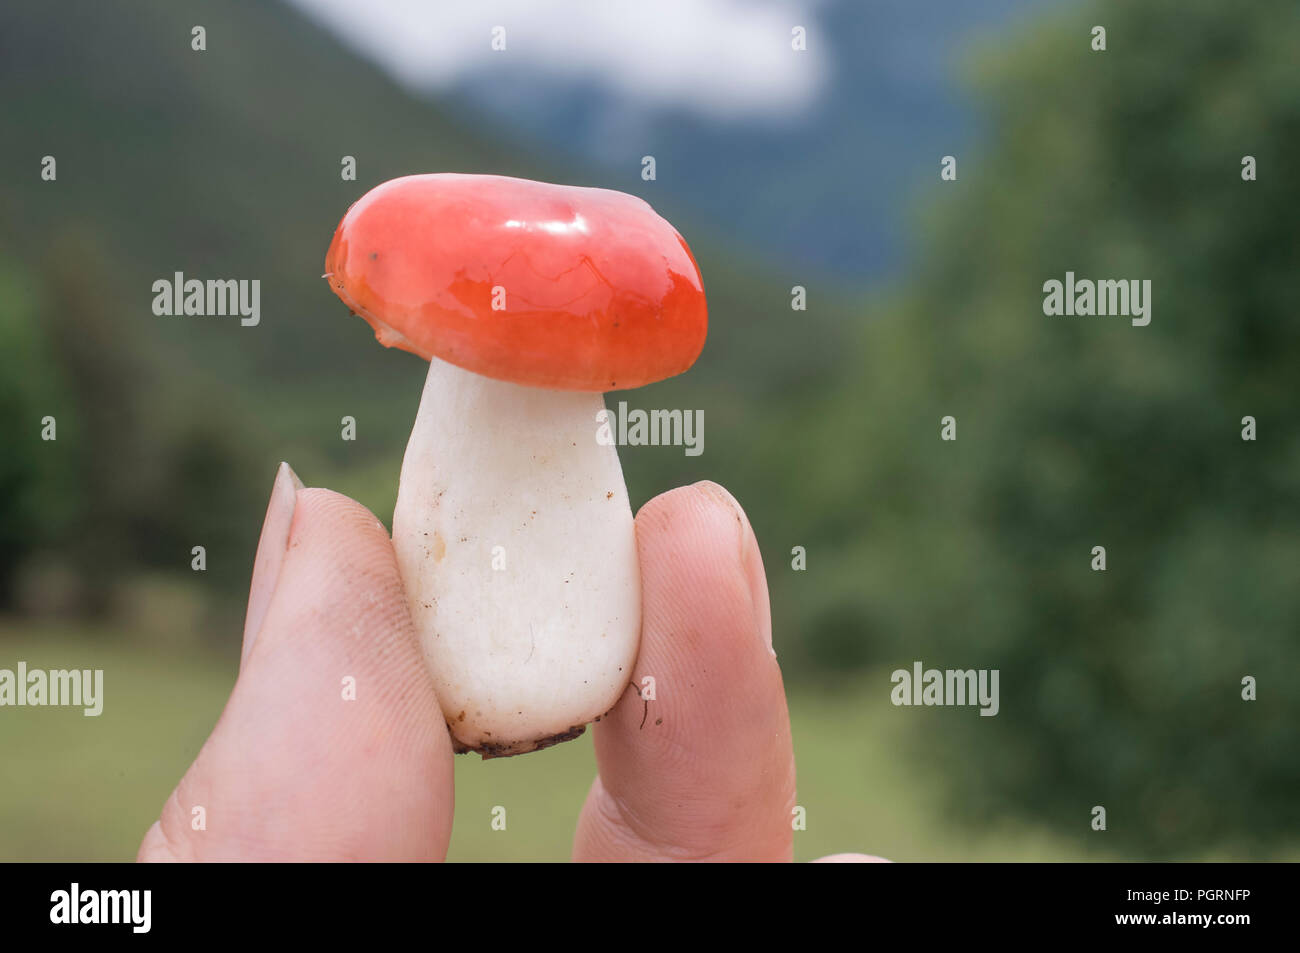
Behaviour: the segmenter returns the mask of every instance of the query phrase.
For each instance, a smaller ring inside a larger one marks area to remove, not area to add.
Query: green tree
[[[61,443],[57,439],[75,430],[75,418],[67,399],[66,387],[49,341],[37,317],[41,310],[40,288],[16,268],[0,265],[0,346],[0,597],[0,606],[7,606],[13,598],[17,573],[23,562],[71,522],[75,503],[70,493],[68,457],[73,453],[67,440]],[[42,439],[46,418],[53,418],[53,440]]]
[[[994,719],[950,709],[911,712],[919,756],[943,759],[956,807],[981,820],[1014,811],[1103,846],[1151,854],[1268,844],[1300,832],[1300,697],[1289,680],[1300,667],[1300,514],[1299,321],[1293,296],[1300,269],[1295,161],[1300,152],[1300,7],[1281,0],[1243,11],[1208,0],[1100,4],[1038,26],[981,61],[979,80],[990,118],[986,156],[963,162],[957,183],[940,183],[918,274],[892,312],[866,331],[865,374],[842,390],[811,443],[841,447],[843,459],[815,476],[812,496],[829,501],[815,530],[836,549],[815,615],[813,648],[854,626],[874,647],[858,655],[893,667],[995,668],[1001,671],[1001,714]],[[1151,279],[1153,320],[1145,328],[1118,317],[1049,317],[1043,311],[1043,283],[1071,271],[1085,278]],[[1090,808],[1101,803],[1111,815],[1106,835],[1089,830]],[[1107,27],[1108,51],[1090,49],[1091,25]],[[945,414],[959,422],[956,442],[938,439]],[[1242,701],[1241,679],[1259,679],[1259,701]],[[1095,545],[1108,550],[1107,571],[1090,569]],[[1247,414],[1259,421],[1256,442],[1240,437]],[[1258,181],[1241,178],[1246,154],[1258,162]]]

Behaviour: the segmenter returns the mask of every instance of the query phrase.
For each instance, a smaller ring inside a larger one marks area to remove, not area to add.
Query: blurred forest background
[[[692,459],[675,448],[623,448],[621,455],[634,507],[667,488],[709,477],[729,487],[749,511],[769,570],[777,650],[788,682],[808,831],[796,835],[797,857],[857,849],[898,859],[1294,859],[1300,855],[1300,593],[1300,318],[1299,314],[1300,8],[1293,2],[937,3],[926,21],[949,40],[984,21],[980,39],[944,47],[969,108],[940,96],[870,104],[862,64],[889,45],[889,24],[858,3],[823,5],[844,69],[776,162],[771,128],[736,146],[741,131],[663,122],[629,162],[560,148],[561,112],[508,127],[472,107],[411,94],[292,7],[274,3],[5,4],[0,26],[0,666],[104,668],[107,704],[98,720],[64,709],[0,709],[0,859],[127,859],[214,723],[233,681],[253,553],[277,461],[363,502],[387,523],[426,365],[380,347],[318,278],[331,231],[350,202],[383,179],[421,171],[478,171],[616,188],[643,195],[689,239],[705,277],[712,322],[704,357],[687,375],[614,400],[706,411],[705,454]],[[588,738],[535,756],[489,763],[459,758],[453,859],[562,859],[594,764]],[[925,666],[1001,670],[1001,713],[891,707],[889,671]],[[152,282],[172,276],[261,278],[262,324],[152,315]],[[1041,283],[1065,274],[1153,281],[1153,322],[1043,316]],[[510,835],[489,832],[488,809],[514,803]],[[661,155],[658,182],[640,180],[642,152]],[[710,202],[701,183],[730,181],[738,191]],[[957,154],[958,180],[940,182],[940,157]],[[1090,571],[1092,546],[1107,546],[1108,571]],[[208,51],[190,50],[193,23],[206,25]],[[1241,701],[1243,676],[1259,678],[1259,701]],[[794,284],[808,287],[808,311],[790,310]],[[957,417],[958,441],[938,439],[944,415]],[[357,181],[340,181],[343,155],[357,156]],[[1091,51],[1092,24],[1106,26],[1108,50]],[[207,572],[190,570],[192,546],[207,547]],[[57,181],[40,181],[43,155],[57,157]],[[1106,833],[1088,827],[1096,804],[1109,811]],[[1257,157],[1258,181],[1241,180],[1242,156]],[[1241,440],[1242,416],[1258,419],[1259,440]],[[342,416],[357,418],[357,441],[340,440]],[[41,440],[43,416],[57,418],[57,442]],[[791,569],[791,547],[807,548],[807,571]],[[721,160],[700,141],[733,144]]]

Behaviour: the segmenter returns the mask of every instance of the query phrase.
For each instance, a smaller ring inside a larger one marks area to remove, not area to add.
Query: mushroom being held
[[[596,439],[604,391],[637,387],[686,371],[703,349],[708,316],[699,269],[682,237],[642,200],[623,193],[494,176],[438,174],[397,178],[372,189],[350,208],[336,230],[326,261],[326,276],[334,293],[374,327],[379,342],[411,351],[431,362],[423,396],[404,459],[393,521],[393,543],[421,644],[456,748],[490,757],[523,753],[575,737],[616,703],[632,676],[640,635],[640,581],[632,514],[615,447]]]

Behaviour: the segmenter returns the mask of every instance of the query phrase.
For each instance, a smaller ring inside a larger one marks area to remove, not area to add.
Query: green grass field
[[[131,860],[140,839],[217,719],[234,679],[236,661],[201,651],[179,652],[175,646],[131,645],[110,631],[77,631],[55,626],[18,626],[0,619],[0,668],[12,668],[22,659],[32,668],[103,668],[105,705],[99,718],[86,718],[79,709],[0,708],[0,860]],[[933,785],[943,766],[922,770],[923,759],[902,757],[901,712],[888,704],[886,673],[871,673],[858,690],[841,693],[794,691],[790,698],[799,772],[799,802],[807,810],[807,830],[796,834],[796,859],[805,860],[840,851],[861,851],[899,860],[1120,860],[1096,847],[1105,835],[1090,834],[1083,820],[1078,838],[1067,840],[1013,824],[981,832],[959,828],[946,819]],[[457,817],[448,859],[457,861],[567,860],[578,811],[596,769],[589,736],[534,755],[485,763],[470,755],[457,758]],[[507,830],[491,829],[492,808],[507,807]]]

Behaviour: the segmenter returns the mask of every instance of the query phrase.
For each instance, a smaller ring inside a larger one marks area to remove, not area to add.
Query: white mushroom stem
[[[393,523],[393,542],[418,634],[446,720],[457,746],[492,756],[524,753],[577,735],[588,722],[611,710],[629,683],[638,649],[640,626],[640,583],[633,519],[615,446],[596,441],[602,394],[534,389],[487,378],[433,358],[405,457]]]

